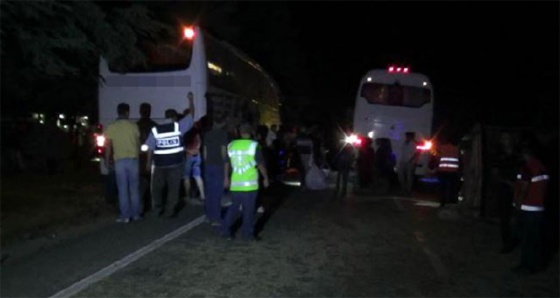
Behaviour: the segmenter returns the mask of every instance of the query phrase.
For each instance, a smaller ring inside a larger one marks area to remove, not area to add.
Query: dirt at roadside
[[[1,231],[0,235],[2,244],[1,263],[11,262],[31,253],[58,243],[63,240],[81,235],[113,221],[116,213],[116,207],[107,203],[104,197],[101,177],[91,170],[81,172],[71,172],[48,176],[44,175],[21,174],[2,178],[1,198]]]

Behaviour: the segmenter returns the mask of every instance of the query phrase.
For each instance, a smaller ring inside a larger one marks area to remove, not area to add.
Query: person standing
[[[375,141],[377,148],[375,152],[374,167],[374,184],[377,192],[384,194],[390,193],[395,184],[396,176],[394,168],[395,168],[396,162],[395,156],[392,149],[391,142],[388,138],[376,138]]]
[[[439,161],[437,169],[438,177],[440,181],[441,185],[440,208],[444,207],[446,203],[455,203],[457,199],[457,195],[459,178],[458,174],[459,168],[459,151],[457,146],[451,143],[448,136],[443,135],[440,137],[441,143],[438,152]]]
[[[205,200],[204,183],[202,179],[202,174],[201,169],[202,159],[200,150],[201,146],[200,129],[200,121],[185,135],[186,149],[186,160],[183,178],[183,183],[188,203],[200,205]],[[200,196],[200,201],[195,201],[194,194],[194,190],[191,184],[191,177],[195,180]]]
[[[512,269],[515,273],[526,274],[531,274],[540,270],[543,264],[542,253],[542,229],[544,218],[544,204],[549,180],[549,176],[545,167],[542,163],[535,155],[534,149],[527,145],[522,148],[522,154],[523,164],[517,177],[517,182],[515,193],[515,203],[520,215],[517,227],[518,236],[521,241],[521,257],[520,264]]]
[[[225,128],[226,121],[221,117],[217,117],[210,121],[210,130],[204,133],[202,142],[204,166],[205,196],[204,207],[207,220],[214,226],[220,225],[221,217],[221,201],[224,190],[223,184],[224,178],[224,168],[227,157],[228,134]]]
[[[355,150],[352,144],[345,142],[335,158],[335,166],[338,173],[337,176],[336,186],[334,196],[335,197],[345,198],[347,193],[347,188],[349,176],[350,172],[355,161]],[[351,129],[345,129],[345,135],[351,135]]]
[[[120,214],[116,221],[120,223],[128,223],[131,219],[135,221],[142,219],[141,214],[142,213],[139,192],[139,163],[138,159],[139,155],[140,143],[139,139],[140,133],[137,125],[128,119],[129,117],[130,106],[125,103],[120,103],[117,107],[118,119],[107,126],[105,133],[106,139],[106,148],[104,161],[108,169],[111,156],[113,157],[118,191],[119,205]]]
[[[492,173],[494,188],[498,202],[500,222],[500,227],[502,239],[502,246],[501,253],[507,253],[513,249],[515,245],[511,230],[512,226],[511,222],[513,210],[514,186],[520,165],[520,158],[515,145],[511,134],[504,132],[500,138],[500,147],[496,158],[492,168]]]
[[[152,172],[152,196],[154,215],[159,216],[176,217],[178,210],[180,184],[185,162],[184,143],[183,137],[185,133],[191,129],[193,125],[194,105],[193,96],[188,96],[189,107],[182,119],[178,121],[177,111],[171,109],[165,110],[165,117],[168,123],[160,124],[153,128],[145,143],[148,148],[148,160],[147,167],[151,167],[152,159],[154,166]],[[167,199],[164,206],[163,194],[163,190],[167,185]]]
[[[358,151],[357,166],[359,182],[360,189],[364,189],[369,188],[373,185],[373,175],[375,156],[375,152],[372,146],[373,142],[372,138],[365,138],[362,147],[361,145]]]
[[[416,149],[417,143],[415,139],[415,132],[405,132],[405,141],[401,149],[401,155],[400,159],[398,163],[397,171],[402,193],[406,196],[410,196],[412,193],[413,182],[415,169],[418,155]]]
[[[150,175],[151,175],[149,167],[147,167],[147,152],[141,151],[139,156],[140,166],[140,173],[141,203],[144,203],[142,208],[144,213],[150,211],[150,187],[149,187],[151,178]],[[140,133],[140,143],[143,144],[145,143],[153,127],[154,127],[158,124],[155,121],[151,119],[151,105],[145,102],[140,105],[139,111],[140,119],[136,123],[138,126]]]
[[[276,124],[272,124],[269,131],[268,132],[266,138],[266,143],[267,147],[272,148],[277,137],[278,127]]]
[[[254,234],[254,223],[256,202],[259,186],[259,171],[263,178],[263,185],[266,189],[269,185],[269,181],[261,150],[257,142],[251,139],[253,131],[253,129],[250,125],[244,124],[239,128],[240,138],[236,139],[229,143],[227,148],[228,158],[224,166],[224,187],[229,188],[232,199],[232,204],[228,207],[224,221],[221,230],[222,237],[232,239],[233,235],[232,227],[237,219],[241,206],[242,218],[242,226],[241,228],[242,238],[246,240],[260,240],[260,237]],[[231,167],[231,177],[230,174],[230,165]]]

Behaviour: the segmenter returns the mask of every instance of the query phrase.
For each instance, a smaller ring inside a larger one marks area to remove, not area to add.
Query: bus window
[[[387,104],[387,88],[384,84],[374,83],[367,83],[362,86],[361,92],[361,96],[365,98],[369,103],[374,104]]]
[[[403,86],[397,83],[396,83],[392,85],[389,85],[388,99],[388,104],[392,106],[403,106],[403,99],[404,95]]]
[[[420,107],[431,102],[431,93],[429,89],[410,86],[404,86],[397,84],[364,83],[362,87],[361,96],[365,98],[370,104],[377,104],[395,106]]]
[[[178,46],[171,43],[156,43],[148,41],[141,41],[139,48],[145,55],[146,61],[128,61],[125,59],[117,58],[109,62],[109,68],[112,72],[125,73],[135,73],[156,72],[182,70],[189,67],[191,60],[192,48],[191,43],[183,42]]]
[[[405,96],[404,97],[405,100],[403,105],[410,107],[420,107],[431,102],[431,92],[429,89],[417,87],[410,86],[406,86],[404,89]]]

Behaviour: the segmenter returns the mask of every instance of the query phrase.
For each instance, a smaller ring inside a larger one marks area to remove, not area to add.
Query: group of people
[[[165,123],[158,124],[150,119],[150,106],[143,103],[140,108],[141,118],[137,123],[129,120],[130,106],[124,102],[117,106],[118,119],[107,126],[105,132],[106,140],[105,161],[108,167],[113,160],[119,199],[119,216],[116,222],[123,223],[142,220],[145,212],[140,194],[140,181],[142,176],[150,181],[151,211],[153,217],[175,218],[185,202],[180,200],[181,182],[182,179],[187,201],[193,201],[194,192],[198,192],[203,205],[207,222],[218,228],[221,236],[230,239],[234,234],[232,227],[242,211],[242,221],[241,234],[243,239],[250,240],[260,239],[254,232],[254,224],[259,188],[266,188],[270,184],[261,148],[258,141],[255,129],[250,124],[241,124],[234,133],[227,130],[225,116],[218,115],[214,118],[204,117],[195,123],[193,116],[195,108],[193,92],[187,94],[188,106],[181,117],[173,108],[165,111]],[[222,198],[227,190],[232,201],[222,217]],[[191,178],[195,181],[196,189],[191,185]]]

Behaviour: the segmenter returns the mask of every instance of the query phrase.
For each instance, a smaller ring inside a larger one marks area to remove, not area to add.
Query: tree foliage
[[[30,102],[52,101],[52,98],[43,98],[42,94],[52,94],[44,88],[60,88],[59,84],[69,79],[89,81],[91,85],[96,85],[98,58],[103,55],[109,59],[128,59],[132,61],[143,61],[144,56],[136,47],[136,42],[139,36],[153,36],[170,29],[165,25],[153,19],[149,11],[144,6],[126,2],[127,5],[88,1],[18,1],[8,0],[0,2],[1,24],[2,93],[4,107],[7,100],[22,102]],[[66,85],[64,88],[78,87]]]

